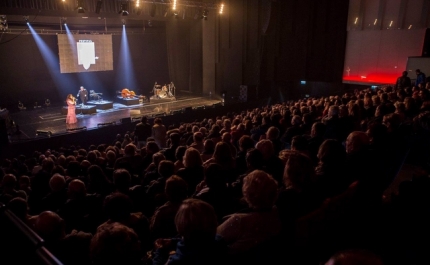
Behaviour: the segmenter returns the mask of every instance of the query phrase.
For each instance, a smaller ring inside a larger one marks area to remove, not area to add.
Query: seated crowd
[[[187,124],[165,126],[158,117],[151,126],[144,116],[134,131],[116,137],[113,142],[89,147],[71,146],[53,150],[35,151],[32,157],[21,156],[2,161],[0,173],[0,201],[44,239],[46,247],[65,264],[330,264],[430,264],[427,255],[428,216],[430,183],[427,170],[430,142],[430,91],[426,88],[398,89],[385,87],[377,90],[369,89],[339,96],[306,99],[239,112]],[[408,154],[408,160],[424,169],[400,185],[398,193],[387,199],[384,193],[396,177]]]

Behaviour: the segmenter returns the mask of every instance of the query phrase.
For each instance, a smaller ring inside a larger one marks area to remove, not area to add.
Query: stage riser
[[[139,99],[137,98],[135,99],[119,99],[118,98],[117,103],[123,104],[128,106],[132,105],[136,105],[140,104],[139,101]]]
[[[90,101],[88,101],[87,104],[92,105],[96,107],[96,109],[105,110],[112,109],[113,107],[113,102],[108,102],[102,103]]]

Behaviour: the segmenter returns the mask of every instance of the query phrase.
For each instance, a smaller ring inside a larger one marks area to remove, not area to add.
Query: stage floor
[[[179,98],[174,101],[164,102],[166,101],[159,102],[154,100],[149,103],[145,102],[142,104],[128,106],[120,103],[113,103],[113,108],[105,110],[99,109],[93,114],[77,115],[78,123],[70,126],[65,124],[66,115],[62,114],[62,110],[63,106],[42,108],[36,109],[31,109],[10,114],[12,118],[19,127],[21,133],[16,135],[10,135],[10,141],[14,142],[32,139],[36,138],[36,131],[49,131],[53,134],[64,133],[68,133],[67,129],[72,129],[86,126],[89,129],[96,129],[98,124],[103,123],[120,122],[121,119],[130,117],[135,118],[145,115],[151,117],[155,115],[164,113],[168,114],[173,111],[179,111],[188,108],[193,108],[203,106],[211,106],[220,102],[220,100],[202,97],[189,96]]]

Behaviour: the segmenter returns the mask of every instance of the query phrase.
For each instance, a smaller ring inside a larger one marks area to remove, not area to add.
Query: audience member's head
[[[181,202],[185,199],[186,199],[188,193],[187,192],[188,189],[186,181],[182,179],[182,178],[175,175],[173,175],[167,179],[165,186],[165,193],[167,198],[169,202],[177,203]]]
[[[242,189],[245,201],[247,202],[250,208],[257,210],[264,210],[271,209],[276,201],[277,195],[277,190],[278,186],[276,181],[267,173],[261,170],[254,170],[245,177]]]
[[[127,156],[134,156],[136,154],[136,150],[137,150],[135,145],[131,143],[129,144],[127,144],[124,149],[124,155]]]
[[[256,149],[257,149],[262,153],[263,157],[263,159],[267,161],[275,155],[275,152],[273,144],[270,140],[264,139],[262,140],[260,140],[256,145]]]
[[[326,131],[326,127],[324,123],[319,122],[315,122],[312,126],[311,131],[311,137],[323,137],[325,135]]]
[[[68,186],[68,195],[70,199],[78,199],[82,198],[86,196],[86,187],[83,181],[76,179],[70,182]]]
[[[251,137],[247,135],[243,135],[239,140],[239,149],[242,151],[246,151],[252,148],[254,148],[255,143],[254,142]]]
[[[300,151],[306,151],[308,148],[308,142],[306,138],[304,136],[300,135],[297,135],[293,137],[291,143],[291,150]]]
[[[8,202],[7,207],[10,211],[14,213],[18,218],[25,222],[27,221],[28,205],[26,200],[22,198],[18,197],[15,197]]]
[[[213,163],[211,164],[205,168],[205,182],[207,186],[211,189],[221,189],[226,187],[226,180],[224,176],[225,171],[224,173],[222,166],[219,165],[219,164]]]
[[[276,127],[273,126],[269,128],[266,133],[266,139],[273,140],[275,140],[279,138],[280,131],[278,131],[280,130]]]
[[[55,213],[50,211],[46,211],[39,214],[36,219],[34,224],[34,228],[35,232],[47,242],[49,243],[53,243],[57,242],[62,239],[65,235],[65,224],[63,220]]]
[[[66,186],[66,182],[64,176],[63,176],[59,174],[54,174],[51,178],[49,182],[49,185],[52,192],[59,192],[64,190]]]
[[[173,162],[166,160],[164,160],[160,162],[158,166],[158,172],[160,175],[162,177],[166,179],[173,175],[175,172],[175,167]]]
[[[183,202],[178,211],[175,218],[175,222],[177,230],[184,240],[185,243],[202,243],[214,240],[216,233],[217,225],[217,217],[214,208],[209,204],[201,200],[195,199],[188,199]]]
[[[187,147],[185,146],[178,146],[175,152],[175,156],[176,160],[181,161],[183,161],[183,158],[187,149]]]
[[[247,168],[251,170],[260,169],[263,167],[264,163],[263,155],[259,150],[255,148],[252,148],[247,151],[246,158]]]
[[[183,163],[186,169],[187,168],[195,168],[200,166],[203,164],[202,159],[198,150],[194,148],[191,147],[186,150],[186,151],[183,158]]]
[[[91,259],[95,265],[115,264],[130,264],[128,265],[140,264],[141,252],[140,242],[136,233],[130,228],[119,223],[111,223],[113,224],[104,225],[99,228],[91,241],[90,250]]]
[[[283,181],[286,188],[294,189],[300,191],[307,188],[311,185],[314,180],[315,173],[312,160],[307,156],[297,152],[291,152],[288,157],[284,170]]]
[[[370,141],[369,142],[369,137],[366,133],[359,131],[354,131],[349,134],[346,140],[346,153],[349,154],[354,154],[366,149],[369,145]]]
[[[340,164],[344,162],[346,156],[346,152],[344,148],[340,142],[336,140],[332,139],[326,139],[321,145],[319,149],[318,154],[317,156],[320,161],[320,163],[333,165]]]
[[[116,192],[106,197],[104,201],[104,210],[107,216],[110,220],[111,221],[116,222],[120,222],[125,220],[129,217],[131,212],[132,212],[132,201],[128,196],[124,194],[119,192]]]
[[[131,176],[129,172],[125,169],[118,169],[113,172],[113,182],[116,189],[121,192],[126,193],[127,193],[130,187],[131,183]]]

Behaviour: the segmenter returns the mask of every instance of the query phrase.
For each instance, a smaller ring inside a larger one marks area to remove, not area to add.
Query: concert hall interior
[[[293,264],[430,264],[429,218],[426,214],[430,205],[430,0],[2,0],[0,4],[0,238],[0,264],[176,264]]]

